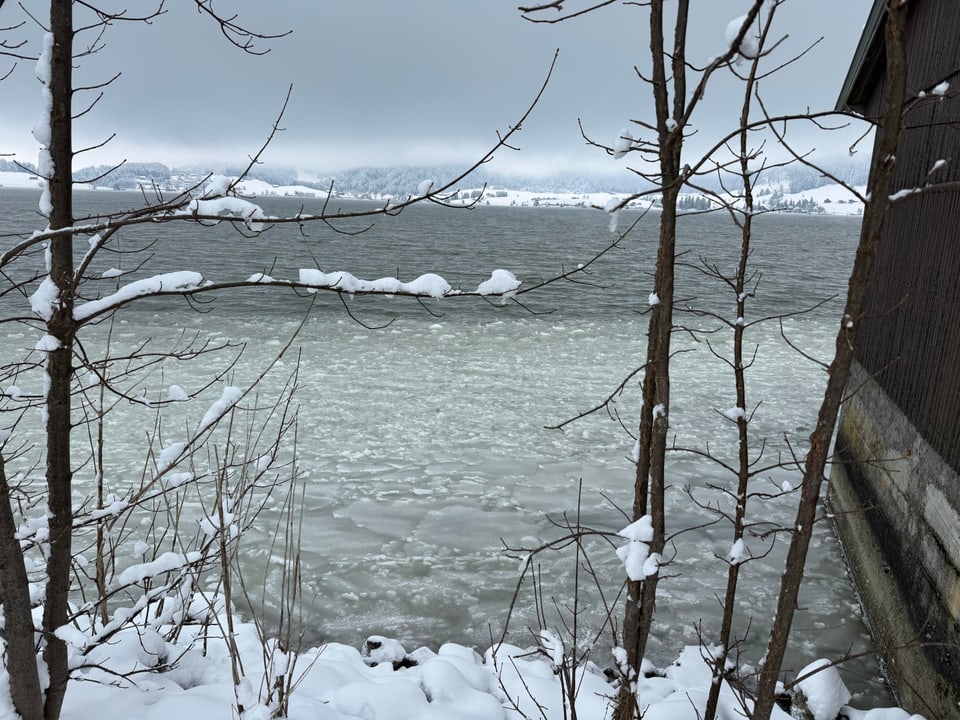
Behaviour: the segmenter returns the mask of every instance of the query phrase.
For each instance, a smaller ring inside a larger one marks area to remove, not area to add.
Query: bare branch
[[[563,4],[564,0],[555,0],[540,5],[530,6],[521,6],[517,8],[522,14],[523,18],[531,22],[553,24],[557,23],[590,13],[603,7],[613,4],[617,0],[603,0],[591,6],[559,17],[549,18],[538,18],[530,17],[531,14],[548,9],[555,9],[559,12],[563,12]]]
[[[237,22],[237,15],[227,16],[219,14],[214,8],[213,0],[194,0],[198,13],[207,15],[217,23],[223,36],[234,46],[251,55],[264,55],[270,52],[269,48],[261,50],[256,47],[257,41],[279,39],[290,34],[292,29],[281,33],[265,33],[253,30]]]

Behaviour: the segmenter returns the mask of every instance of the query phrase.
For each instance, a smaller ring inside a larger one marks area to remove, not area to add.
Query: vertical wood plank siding
[[[900,201],[891,210],[871,282],[866,314],[862,320],[856,356],[936,451],[955,471],[960,472],[960,191],[928,191]],[[913,4],[907,36],[909,77],[908,92],[914,97],[944,81],[951,83],[947,97],[928,96],[909,101],[905,116],[905,131],[896,160],[896,190],[960,180],[960,2],[920,2]],[[876,116],[882,106],[881,82],[877,84],[868,106],[868,116]],[[943,158],[948,165],[930,175],[933,164]]]

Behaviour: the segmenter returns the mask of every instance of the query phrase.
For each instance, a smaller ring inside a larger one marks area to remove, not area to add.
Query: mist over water
[[[415,301],[403,298],[344,298],[320,294],[288,353],[264,384],[266,398],[298,364],[296,462],[304,477],[302,557],[306,642],[336,640],[356,645],[373,632],[396,637],[408,646],[459,641],[482,648],[500,634],[519,575],[517,561],[504,555],[503,546],[531,546],[562,534],[555,524],[565,516],[611,533],[624,527],[633,489],[632,436],[640,414],[638,378],[628,383],[614,405],[560,429],[546,429],[599,404],[644,362],[647,300],[652,288],[658,218],[651,214],[613,251],[593,265],[579,283],[559,282],[504,306],[474,298]],[[496,268],[510,269],[528,286],[586,262],[613,240],[604,214],[580,209],[491,208],[457,211],[418,205],[357,235],[338,234],[320,225],[275,227],[260,237],[248,239],[225,224],[211,229],[172,223],[121,232],[121,249],[149,248],[152,260],[134,276],[195,269],[214,281],[243,280],[256,271],[295,280],[299,268],[346,270],[366,279],[438,272],[456,288],[472,290]],[[702,506],[733,510],[725,491],[735,479],[699,455],[678,450],[668,455],[668,567],[664,568],[651,651],[655,662],[665,665],[682,646],[717,634],[732,530]],[[242,358],[229,375],[231,385],[252,382],[295,333],[312,300],[288,290],[258,288],[220,293],[197,312],[181,299],[151,299],[121,311],[109,332],[116,352],[150,339],[153,350],[171,347],[184,331],[244,345]],[[752,266],[756,275],[745,321],[803,310],[844,291],[859,228],[856,218],[766,216],[756,218]],[[757,353],[747,375],[751,432],[763,466],[803,454],[823,390],[826,374],[783,341],[777,321],[747,328],[748,354]],[[679,312],[670,419],[674,444],[735,461],[737,428],[718,412],[736,404],[732,370],[713,354],[728,351],[732,334],[708,316]],[[813,659],[869,649],[869,641],[829,523],[815,535],[793,638],[794,669]],[[679,306],[735,319],[735,294],[701,269],[733,270],[739,250],[739,230],[723,215],[681,217]],[[740,661],[759,662],[776,598],[786,541],[774,536],[746,540],[754,559],[742,568],[738,629],[752,628]],[[108,476],[119,494],[138,478],[156,411],[129,405],[109,414]],[[805,353],[828,361],[842,305],[835,301],[784,320],[784,334]],[[253,585],[266,578],[268,628],[278,601],[277,550],[269,548],[275,516],[269,513],[249,533],[241,557]],[[603,598],[586,583],[581,600],[580,627],[601,628],[604,602],[614,603],[624,572],[611,546],[600,539],[587,547],[602,582]],[[797,494],[777,496],[784,480],[798,486],[800,474],[772,468],[754,481],[773,496],[747,508],[758,532],[792,523]],[[570,552],[542,555],[540,568],[548,620],[559,626],[553,603],[566,608],[572,600],[576,559]],[[173,383],[192,391],[217,378],[226,356],[209,355],[191,362],[169,361],[150,379],[152,396]],[[223,389],[219,381],[201,398],[165,409],[163,440],[180,440]],[[532,596],[525,584],[510,625],[514,643],[525,644],[537,620]],[[853,663],[847,684],[875,699],[884,697],[874,659]],[[36,203],[32,194],[3,191],[1,209],[23,227]],[[6,327],[3,344],[11,360],[36,344],[36,330]],[[78,209],[129,205],[138,195],[78,193]],[[264,199],[268,215],[319,210],[316,200]],[[142,256],[105,254],[90,271],[95,277],[111,266],[134,268]],[[109,330],[104,324],[88,331],[90,355]],[[97,280],[89,286],[106,295],[117,281]],[[345,221],[338,229],[355,232],[369,223]],[[77,483],[91,481],[81,468]]]

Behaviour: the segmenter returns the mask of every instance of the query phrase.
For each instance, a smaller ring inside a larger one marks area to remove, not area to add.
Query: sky
[[[541,173],[573,170],[602,172],[627,164],[585,144],[577,122],[597,141],[610,145],[631,119],[651,118],[650,90],[637,76],[650,68],[646,9],[619,3],[559,24],[535,24],[521,18],[516,2],[493,0],[215,0],[215,9],[267,34],[291,31],[286,37],[256,42],[267,55],[251,57],[230,44],[190,0],[168,0],[161,15],[148,24],[118,21],[105,30],[102,50],[78,60],[75,85],[94,86],[121,72],[95,107],[76,122],[75,146],[99,144],[113,132],[117,136],[103,148],[78,155],[76,167],[127,160],[164,162],[169,165],[243,164],[267,136],[290,84],[294,90],[279,134],[263,157],[267,164],[295,168],[306,176],[362,166],[456,164],[473,162],[519,119],[543,83],[555,51],[560,50],[556,67],[542,99],[515,139],[522,152],[503,151],[495,161],[495,169]],[[776,35],[785,37],[769,62],[779,64],[824,38],[795,64],[760,83],[761,92],[773,113],[833,108],[866,19],[872,0],[787,0],[777,9]],[[0,151],[36,163],[38,145],[30,133],[40,109],[40,88],[31,61],[19,61],[0,86]],[[723,50],[727,22],[745,12],[750,0],[693,0],[688,59],[701,66]],[[735,122],[738,112],[737,90],[728,73],[709,88],[690,147],[708,144]],[[0,28],[26,22],[2,36],[9,41],[25,40],[21,53],[35,52],[43,30],[15,3],[0,6]],[[802,149],[840,156],[863,129],[859,127],[818,137],[797,130],[791,136]],[[76,96],[73,111],[80,112],[97,94],[86,91]],[[11,69],[12,59],[0,57],[0,77]],[[564,8],[574,10],[593,3],[568,0]],[[121,9],[118,0],[101,0],[101,7]],[[76,49],[96,39],[87,32]]]

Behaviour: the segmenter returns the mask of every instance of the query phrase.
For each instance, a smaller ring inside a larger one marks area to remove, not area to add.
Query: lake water
[[[518,578],[518,564],[502,547],[534,544],[560,535],[554,523],[565,514],[598,529],[615,531],[627,524],[618,508],[630,508],[633,476],[630,458],[639,408],[638,383],[630,382],[614,408],[625,427],[603,411],[558,430],[545,429],[599,403],[644,361],[647,299],[652,287],[658,217],[649,215],[579,283],[561,282],[522,297],[523,306],[460,297],[425,301],[358,297],[345,300],[353,319],[334,294],[320,294],[294,345],[299,349],[297,463],[304,476],[302,561],[306,642],[335,640],[357,645],[370,633],[393,635],[411,647],[450,640],[485,648],[499,633]],[[439,272],[455,287],[471,291],[497,267],[512,270],[527,286],[585,262],[614,239],[604,214],[582,209],[509,208],[443,209],[426,205],[383,219],[361,235],[339,234],[322,225],[275,227],[258,238],[247,238],[227,225],[204,229],[186,224],[146,226],[121,232],[120,249],[145,253],[103,255],[90,270],[94,276],[111,267],[132,268],[150,255],[139,275],[190,269],[216,281],[242,280],[261,270],[276,278],[296,278],[299,267],[345,270],[365,279]],[[721,491],[735,480],[694,454],[676,451],[669,455],[668,532],[678,533],[669,544],[672,563],[661,582],[651,659],[666,664],[683,644],[697,643],[697,622],[709,639],[717,631],[731,530],[699,506],[730,503]],[[149,339],[153,350],[168,349],[185,331],[246,344],[244,354],[229,376],[234,385],[252,381],[294,332],[311,300],[289,290],[261,288],[221,292],[198,312],[181,299],[152,299],[122,311],[110,331],[115,353]],[[844,290],[859,227],[857,218],[786,216],[757,217],[752,265],[760,281],[745,320],[802,310]],[[757,448],[766,440],[763,464],[803,451],[819,405],[826,374],[783,342],[776,322],[747,329],[757,359],[748,372],[748,405],[758,407],[750,425]],[[734,405],[733,374],[713,353],[729,347],[730,331],[714,334],[678,332],[670,431],[678,445],[736,458],[736,427],[717,412]],[[815,535],[790,655],[794,670],[817,657],[869,650],[869,638],[828,522]],[[735,317],[735,299],[728,288],[695,269],[701,261],[732,271],[738,254],[737,231],[726,217],[683,216],[679,230],[684,263],[676,289],[682,305]],[[755,664],[762,653],[779,584],[785,541],[750,538],[746,546],[756,558],[742,568],[739,628],[752,624],[741,661]],[[192,391],[215,382],[203,398],[165,410],[161,444],[183,439],[224,385],[216,379],[225,357],[210,355],[191,362],[168,362],[143,381],[151,398],[173,383]],[[156,412],[124,402],[108,415],[107,479],[118,495],[138,482]],[[828,360],[840,307],[837,300],[783,322],[788,338],[807,353]],[[274,515],[268,511],[249,532],[241,562],[253,585],[265,575],[268,600],[278,592],[277,550],[269,546]],[[544,604],[566,606],[572,598],[576,559],[568,552],[541,557]],[[0,190],[0,226],[6,231],[39,228],[35,192]],[[887,701],[876,662],[869,656],[846,665],[845,680],[867,702]],[[755,503],[747,512],[759,531],[792,523],[796,494]],[[614,596],[624,575],[611,546],[594,542],[589,548],[608,600]],[[511,624],[514,642],[525,644],[537,619],[533,599],[525,586]],[[79,193],[77,214],[137,203],[135,194]],[[4,364],[36,344],[35,329],[4,325]],[[268,215],[319,210],[313,200],[263,199]],[[584,588],[581,627],[599,627],[603,612],[594,590]],[[775,492],[784,480],[799,485],[799,475],[780,469],[756,479],[757,487]],[[89,355],[102,354],[107,328],[100,325],[86,335]],[[696,331],[714,329],[715,321],[680,313],[676,322]],[[276,392],[295,358],[289,353],[262,393]],[[95,280],[88,293],[110,293],[116,280]],[[90,483],[90,468],[78,469],[77,484]],[[343,222],[338,228],[355,232],[367,223]],[[637,215],[623,214],[621,230]]]

